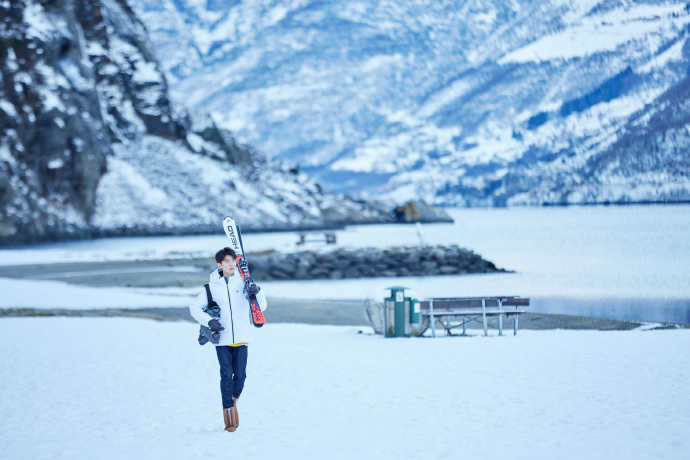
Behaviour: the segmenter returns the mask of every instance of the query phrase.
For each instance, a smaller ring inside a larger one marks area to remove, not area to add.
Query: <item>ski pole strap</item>
[[[210,291],[210,287],[208,283],[204,285],[204,287],[206,292],[207,300],[207,307],[211,305],[212,300],[212,296]]]

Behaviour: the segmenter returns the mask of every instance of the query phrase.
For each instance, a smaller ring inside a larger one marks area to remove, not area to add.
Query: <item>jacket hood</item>
[[[220,281],[222,277],[222,272],[219,273],[219,269],[215,269],[210,273],[209,278],[209,282],[212,283]]]
[[[221,282],[223,281],[223,277],[222,272],[220,269],[215,269],[210,273],[209,278],[209,283],[214,283]],[[230,280],[230,281],[234,280],[237,276],[239,276],[237,269],[236,269],[233,275]]]

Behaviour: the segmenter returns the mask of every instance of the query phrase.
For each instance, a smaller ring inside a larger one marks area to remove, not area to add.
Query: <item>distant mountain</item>
[[[671,202],[690,201],[690,77],[685,77],[649,104],[629,117],[616,133],[603,142],[587,146],[574,154],[566,154],[549,161],[511,165],[511,171],[503,177],[494,191],[494,197],[505,197],[511,204],[548,203],[582,203]]]
[[[690,200],[686,149],[681,142],[683,128],[666,126],[669,109],[682,120],[687,106],[669,94],[685,97],[682,88],[690,66],[690,10],[686,3],[674,1],[566,0],[488,0],[417,2],[411,0],[342,2],[331,0],[220,1],[216,0],[131,0],[149,29],[158,55],[170,78],[173,97],[212,113],[219,124],[271,156],[292,161],[333,189],[393,200],[420,197],[435,203],[454,205],[483,205]]]
[[[327,192],[297,168],[265,157],[249,146],[239,144],[228,130],[220,127],[212,116],[201,113],[190,116],[183,107],[170,101],[168,83],[153,52],[146,29],[125,0],[13,0],[0,3],[0,243],[96,235],[220,230],[220,219],[230,213],[246,228],[291,228],[349,222],[383,221],[391,218],[387,212],[372,205]]]

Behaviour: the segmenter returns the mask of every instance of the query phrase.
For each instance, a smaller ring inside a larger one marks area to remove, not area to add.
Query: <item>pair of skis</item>
[[[236,263],[244,283],[244,292],[249,302],[251,313],[252,324],[257,327],[261,327],[265,324],[265,320],[257,299],[256,295],[259,291],[258,287],[255,283],[250,274],[248,264],[244,255],[244,251],[242,242],[242,238],[238,227],[232,218],[226,217],[223,221],[223,227],[227,237],[230,241],[230,246],[234,251],[237,256]]]

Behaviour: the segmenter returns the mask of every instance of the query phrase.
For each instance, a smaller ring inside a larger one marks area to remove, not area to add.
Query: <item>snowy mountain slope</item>
[[[443,204],[504,204],[510,202],[542,203],[548,197],[515,187],[499,189],[504,176],[523,177],[533,188],[532,171],[539,170],[545,183],[568,184],[551,177],[545,164],[561,161],[560,169],[577,168],[591,156],[617,141],[630,117],[647,106],[662,103],[657,98],[684,78],[688,70],[690,13],[685,3],[674,1],[583,0],[579,2],[518,0],[423,2],[412,1],[348,2],[295,0],[216,2],[196,0],[133,0],[133,4],[152,33],[152,39],[171,78],[173,92],[196,107],[211,110],[221,123],[269,154],[301,163],[305,169],[337,190],[359,191],[363,196],[397,198],[420,197]],[[580,181],[593,184],[599,195],[587,194],[587,201],[605,201],[616,195],[616,201],[679,199],[690,189],[687,179],[676,183],[678,194],[666,194],[655,181],[647,182],[646,175],[684,177],[684,171],[672,170],[679,162],[640,161],[657,167],[629,180],[648,190],[642,196],[606,188],[608,171],[589,168]],[[574,190],[562,190],[568,201],[585,200]]]
[[[589,149],[590,154],[585,161],[566,163],[567,167],[551,165],[542,168],[541,174],[549,176],[553,182],[549,184],[542,180],[522,187],[524,191],[511,197],[511,203],[538,201],[558,203],[608,201],[613,202],[662,200],[669,201],[690,201],[688,186],[690,176],[690,77],[685,77],[682,81],[672,87],[650,104],[630,117],[625,125],[621,127],[614,143]],[[502,182],[508,188],[509,177]],[[547,168],[551,170],[547,173],[542,170]]]
[[[295,169],[265,158],[249,146],[238,144],[229,131],[219,128],[213,117],[202,114],[192,116],[169,100],[167,81],[151,49],[147,31],[125,0],[58,0],[50,2],[0,0],[0,241],[9,242],[106,234],[164,232],[217,229],[222,216],[233,211],[245,227],[284,228],[353,221],[386,220],[385,213],[369,205],[324,192],[320,186]]]
[[[228,162],[200,156],[193,151],[181,148],[174,142],[157,136],[145,135],[126,145],[114,144],[114,154],[109,159],[109,170],[101,179],[97,196],[97,211],[91,222],[104,234],[131,234],[218,231],[219,217],[230,213],[243,225],[242,229],[276,229],[299,228],[343,223],[385,221],[390,218],[385,210],[323,191],[320,185],[301,173],[280,164],[267,162],[256,167],[238,167]]]

